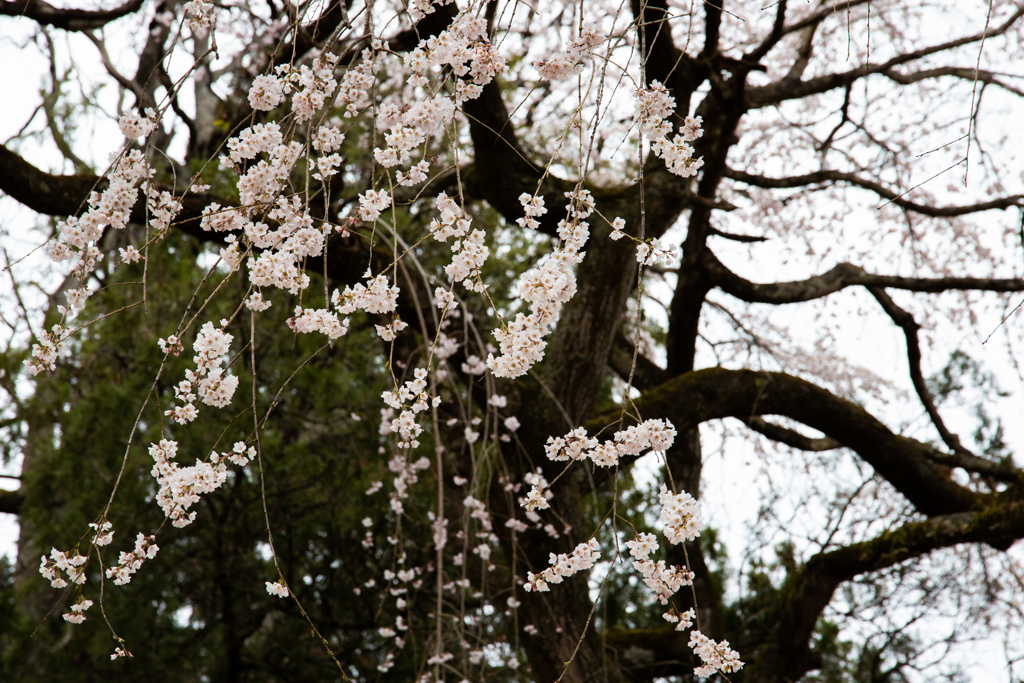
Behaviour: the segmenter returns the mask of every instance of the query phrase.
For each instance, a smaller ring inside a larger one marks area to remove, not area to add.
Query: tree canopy
[[[1015,542],[1024,536],[1024,476],[1000,408],[1017,385],[1024,255],[1024,172],[1013,133],[1023,113],[1024,5],[1018,2],[908,4],[893,2],[446,2],[104,2],[64,8],[39,0],[0,2],[0,26],[48,64],[35,111],[0,148],[0,191],[36,219],[4,226],[6,351],[0,357],[4,462],[20,462],[19,488],[0,492],[0,511],[17,515],[21,533],[15,565],[0,564],[0,676],[9,679],[299,680],[687,681],[716,676],[746,683],[964,680],[972,641],[1003,648],[1008,681],[1022,676],[1024,571]]]

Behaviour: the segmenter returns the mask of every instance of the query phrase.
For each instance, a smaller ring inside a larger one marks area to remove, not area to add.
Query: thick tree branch
[[[933,448],[916,440],[896,434],[861,407],[809,382],[784,373],[710,368],[683,374],[648,392],[634,402],[638,413],[645,418],[669,418],[680,433],[706,421],[731,417],[743,420],[766,415],[784,416],[815,429],[854,451],[902,494],[917,510],[929,516],[974,510],[992,499],[992,494],[978,493],[951,480],[944,469],[936,466],[931,456]],[[588,431],[596,431],[618,418],[618,412],[588,422]]]
[[[137,11],[143,6],[144,0],[129,0],[119,7],[108,10],[92,10],[69,8],[58,8],[42,0],[0,0],[0,15],[11,16],[19,16],[31,19],[44,26],[50,26],[72,32],[85,31],[100,28],[117,19]]]
[[[752,303],[786,304],[809,301],[821,298],[851,286],[862,286],[900,289],[910,291],[934,293],[956,290],[968,290],[1002,292],[1024,291],[1024,279],[1015,279],[958,277],[918,278],[869,274],[859,267],[849,263],[841,263],[824,273],[803,280],[762,284],[752,282],[732,272],[709,251],[704,260],[713,284],[738,299]]]
[[[882,198],[904,209],[932,217],[954,217],[991,210],[1012,208],[1024,206],[1024,195],[1012,195],[970,205],[941,207],[916,203],[903,199],[903,193],[898,193],[875,181],[866,179],[853,173],[831,170],[822,170],[797,176],[774,178],[751,174],[729,168],[726,172],[726,177],[758,187],[772,189],[796,188],[832,182],[844,182],[873,192]]]
[[[0,490],[0,513],[17,514],[19,513],[24,497],[20,490]]]
[[[829,17],[842,16],[851,8],[868,3],[871,0],[847,0],[843,2],[832,4],[828,4],[822,8],[785,27],[784,34],[789,34],[812,26],[816,26]]]
[[[909,369],[911,380],[921,402],[944,443],[955,453],[962,455],[973,455],[961,444],[960,439],[947,428],[938,411],[931,393],[928,389],[921,368],[922,357],[918,335],[920,327],[909,312],[899,307],[883,289],[878,287],[868,287],[868,290],[895,324],[903,330],[906,340]]]
[[[0,145],[0,190],[29,208],[43,215],[54,216],[67,216],[78,215],[86,208],[89,195],[92,191],[100,191],[106,187],[106,180],[97,175],[56,175],[40,170],[6,147]],[[211,237],[199,229],[198,221],[204,208],[215,201],[224,204],[231,204],[211,195],[190,193],[182,197],[183,208],[174,223],[188,234]],[[131,220],[140,224],[145,224],[145,202],[138,201],[133,210]],[[165,187],[160,189],[169,190],[174,188]]]
[[[765,420],[759,417],[752,417],[742,420],[749,428],[770,439],[797,449],[812,452],[820,452],[832,450],[843,447],[841,443],[834,439],[829,437],[816,438],[807,436],[797,431]]]
[[[703,6],[705,14],[705,42],[702,50],[701,55],[708,58],[713,57],[718,54],[721,24],[723,13],[723,2],[704,2]],[[783,0],[782,4],[786,4]]]
[[[1024,503],[1007,498],[981,511],[950,514],[907,523],[872,539],[815,555],[799,571],[787,578],[782,590],[783,602],[769,621],[775,625],[767,641],[757,652],[746,672],[745,681],[772,681],[797,680],[808,670],[801,665],[804,654],[809,652],[810,638],[820,615],[840,583],[861,574],[891,566],[939,549],[965,543],[986,543],[1003,546],[1024,536]]]
[[[798,99],[848,85],[873,74],[884,73],[898,66],[919,60],[929,56],[1005,34],[1024,14],[1024,6],[1018,6],[1017,10],[1001,25],[981,32],[898,55],[880,64],[867,64],[839,73],[834,73],[798,81],[792,81],[783,79],[764,86],[748,88],[746,92],[747,107],[751,109],[760,108],[791,99]]]
[[[1024,97],[1024,90],[1009,85],[1002,77],[1015,77],[1010,74],[1002,74],[990,71],[977,69],[972,67],[938,67],[940,68],[927,69],[906,74],[901,73],[895,70],[890,70],[883,72],[886,77],[902,85],[907,85],[925,80],[946,77],[951,77],[964,80],[997,86],[1018,96]]]
[[[787,8],[787,0],[778,0],[776,7],[776,14],[771,32],[765,38],[758,46],[744,57],[744,59],[753,62],[759,61],[784,37],[784,27]]]
[[[94,189],[99,178],[93,175],[55,175],[47,173],[26,162],[23,158],[5,146],[0,146],[0,190],[32,210],[45,215],[75,215],[81,210],[90,192]]]

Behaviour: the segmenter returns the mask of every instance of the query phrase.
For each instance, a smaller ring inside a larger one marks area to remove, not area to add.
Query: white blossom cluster
[[[458,15],[449,27],[436,36],[421,40],[417,48],[405,56],[405,65],[420,76],[413,84],[425,85],[427,80],[421,76],[434,66],[442,70],[448,66],[457,78],[455,82],[455,100],[457,105],[480,96],[484,86],[505,69],[505,59],[487,39],[487,24],[484,18],[465,12]]]
[[[177,454],[177,442],[164,439],[150,446],[149,451],[154,460],[152,473],[159,486],[156,498],[165,515],[175,527],[183,527],[195,520],[196,511],[188,512],[188,508],[200,500],[200,495],[218,489],[227,479],[226,465],[223,461],[213,464],[197,460],[194,466],[181,467],[172,460]]]
[[[466,236],[469,232],[471,221],[465,217],[461,208],[457,202],[442,192],[435,199],[434,203],[440,217],[432,219],[428,227],[434,239],[441,242],[446,242],[449,237],[460,239]]]
[[[485,234],[481,229],[470,232],[471,221],[464,214],[457,202],[442,192],[435,199],[434,203],[439,213],[439,217],[432,220],[428,227],[435,240],[445,242],[451,237],[456,238],[452,245],[451,249],[454,254],[451,264],[445,267],[445,272],[453,282],[462,282],[469,290],[484,292],[484,287],[479,278],[480,270],[490,253],[489,247],[484,244]]]
[[[327,53],[313,60],[312,66],[301,65],[297,68],[287,64],[279,65],[273,74],[266,74],[255,77],[248,96],[249,102],[253,109],[260,111],[269,111],[280,105],[288,95],[294,91],[292,99],[292,110],[298,123],[304,122],[313,118],[317,112],[327,104],[337,85],[333,72],[338,60],[337,54]]]
[[[342,79],[334,105],[340,107],[345,106],[345,118],[352,118],[361,110],[370,105],[372,96],[376,90],[375,76],[382,64],[382,56],[367,48],[362,51],[360,61],[352,67],[348,69]]]
[[[377,220],[381,213],[391,205],[392,200],[387,191],[377,191],[371,189],[360,195],[359,200],[360,206],[358,210],[359,218],[364,221],[371,222]]]
[[[148,107],[145,111],[145,116],[140,116],[139,112],[131,111],[127,112],[121,116],[118,122],[119,130],[126,139],[137,139],[141,137],[148,137],[156,128],[158,124],[157,113],[152,109]]]
[[[325,309],[304,308],[297,306],[293,317],[286,320],[290,329],[297,333],[321,332],[331,339],[336,339],[347,334],[350,322],[347,317],[339,321],[337,314]],[[259,306],[265,303],[260,295],[259,300],[255,301],[254,305]]]
[[[654,80],[648,88],[636,90],[636,106],[634,118],[640,125],[641,130],[652,142],[652,150],[656,155],[664,160],[669,171],[684,178],[694,176],[703,165],[703,158],[693,158],[694,148],[689,144],[703,135],[701,127],[701,117],[686,117],[680,133],[669,139],[673,125],[666,119],[674,113],[676,104],[674,98],[660,82]]]
[[[71,611],[62,615],[62,618],[69,623],[80,624],[84,622],[86,618],[84,612],[93,605],[93,601],[80,597],[79,601],[71,606]]]
[[[83,584],[86,580],[83,566],[88,558],[77,553],[70,556],[52,547],[50,557],[42,556],[39,571],[44,578],[50,581],[52,588],[63,588],[67,586],[69,581],[74,584]],[[60,575],[61,570],[67,574],[68,582]]]
[[[119,555],[119,560],[118,564],[107,569],[106,574],[107,578],[113,579],[114,585],[125,585],[130,583],[132,577],[147,559],[153,559],[160,549],[155,543],[155,536],[146,536],[140,533],[137,536],[134,550],[130,553],[122,551]]]
[[[97,546],[103,546],[108,545],[112,542],[113,532],[111,522],[105,520],[99,523],[90,523],[89,527],[93,529],[95,533],[92,539],[92,543]]]
[[[427,370],[423,368],[416,368],[414,372],[414,379],[405,382],[403,386],[395,391],[386,391],[382,393],[382,399],[391,409],[403,411],[399,416],[391,421],[390,432],[399,434],[400,440],[398,444],[398,448],[415,448],[419,446],[419,442],[416,437],[422,432],[422,428],[416,421],[415,415],[428,409],[432,405],[436,408],[440,403],[440,397],[432,397],[426,392],[427,380]]]
[[[630,554],[635,558],[631,565],[642,575],[644,582],[651,590],[663,605],[682,587],[692,585],[694,574],[683,567],[675,566],[667,566],[664,560],[655,561],[650,558],[650,554],[656,551],[659,546],[653,534],[640,533],[633,541],[626,542],[626,546],[630,549]]]
[[[706,636],[697,630],[692,630],[690,636],[689,645],[702,660],[703,666],[694,669],[694,673],[701,677],[708,677],[713,675],[717,672],[728,673],[738,672],[743,666],[743,662],[739,658],[739,654],[729,647],[729,642],[724,640],[720,643]]]
[[[678,494],[672,493],[662,484],[659,495],[659,500],[663,506],[660,515],[660,521],[663,525],[665,535],[671,543],[676,544],[695,540],[699,535],[704,524],[700,503],[693,498],[690,494],[684,491]]]
[[[383,274],[371,278],[369,270],[366,275],[369,279],[367,287],[358,282],[354,287],[347,286],[343,291],[335,290],[332,296],[332,302],[342,314],[348,315],[362,309],[371,314],[387,314],[395,311],[400,290],[398,286],[390,286],[387,278]],[[317,328],[333,339],[346,333],[349,325],[348,318],[338,323],[336,315],[327,311],[308,309],[302,312],[308,323],[300,327],[296,317],[296,331],[313,331]],[[396,316],[392,322],[385,326],[375,325],[377,334],[386,341],[392,341],[399,332],[408,326]],[[301,311],[297,307],[296,316]]]
[[[277,123],[270,122],[245,129],[227,143],[229,153],[221,158],[222,165],[239,171],[238,187],[240,208],[224,208],[214,203],[204,209],[200,226],[207,231],[241,233],[249,244],[262,253],[250,255],[247,261],[250,282],[257,287],[274,286],[295,294],[309,286],[309,277],[301,271],[300,262],[307,257],[319,256],[324,251],[326,227],[316,228],[306,206],[298,196],[287,198],[279,196],[304,148],[297,142],[286,143]],[[323,154],[317,159],[317,178],[330,177],[342,162],[337,154],[323,155],[339,148],[344,136],[333,127],[323,126],[318,129],[313,145]],[[228,235],[229,246],[221,251],[222,259],[233,269],[241,263],[242,255],[236,235]],[[261,295],[249,306],[253,310],[265,310],[266,304]],[[279,226],[273,230],[259,218],[261,212]]]
[[[26,367],[32,375],[36,375],[45,370],[53,371],[56,366],[57,357],[64,348],[68,329],[59,324],[54,324],[49,332],[44,331],[42,339],[32,346],[32,357],[23,361]]]
[[[255,447],[247,447],[244,442],[239,441],[234,443],[231,451],[222,453],[212,452],[209,458],[214,465],[218,465],[221,461],[226,460],[238,466],[245,466],[254,459],[257,453]]]
[[[516,222],[519,226],[534,230],[538,229],[540,225],[536,218],[545,215],[548,211],[546,207],[544,198],[539,196],[532,196],[526,193],[522,193],[518,198],[524,210],[524,217],[516,220]]]
[[[572,41],[564,53],[558,54],[549,60],[537,62],[535,65],[542,77],[551,80],[562,80],[582,72],[585,64],[589,59],[592,49],[603,41],[602,36],[592,29],[586,27],[580,31],[580,36]]]
[[[189,19],[188,21],[190,29],[198,35],[205,35],[206,31],[214,24],[215,18],[213,15],[215,8],[213,3],[202,0],[189,0],[184,7],[185,12]]]
[[[107,175],[108,185],[102,192],[92,192],[88,199],[89,209],[80,217],[71,216],[57,225],[59,239],[48,246],[48,255],[53,262],[60,262],[75,259],[70,274],[83,284],[104,256],[95,245],[107,227],[122,229],[127,225],[142,186],[147,198],[151,226],[159,233],[165,231],[182,206],[170,193],[159,191],[149,183],[153,170],[140,150],[128,150],[115,161]],[[56,338],[45,338],[33,347],[33,358],[26,361],[26,365],[33,374],[54,369],[59,344]],[[124,115],[121,120],[121,128],[127,137],[145,136],[156,127],[156,114],[149,109],[145,118],[133,113]],[[84,284],[67,292],[68,307],[60,306],[58,310],[66,316],[82,309],[92,292]],[[129,247],[127,260],[137,260],[142,255],[133,247]]]
[[[525,483],[532,486],[526,498],[519,498],[519,504],[527,510],[527,515],[530,520],[534,522],[539,522],[541,518],[537,515],[536,510],[548,509],[550,506],[548,501],[553,498],[553,493],[548,489],[549,484],[541,472],[540,467],[535,472],[527,473],[524,477]]]
[[[542,359],[547,343],[544,339],[556,323],[562,307],[576,292],[576,280],[573,268],[584,258],[581,250],[589,236],[589,225],[585,220],[594,211],[594,201],[589,191],[579,188],[564,195],[570,200],[567,206],[567,218],[560,221],[557,229],[560,240],[558,248],[537,266],[523,275],[519,283],[520,298],[530,303],[530,315],[519,313],[512,322],[492,332],[499,344],[501,355],[496,358],[490,353],[486,363],[495,376],[513,378],[523,375],[537,362]],[[542,208],[529,195],[524,194],[520,198],[529,221]]]
[[[589,542],[581,543],[575,547],[571,555],[551,553],[549,559],[550,566],[538,575],[528,571],[528,581],[522,585],[527,592],[550,592],[549,584],[559,584],[566,578],[571,576],[580,571],[590,569],[601,556],[597,540],[593,537]]]
[[[164,413],[180,424],[186,424],[194,420],[198,415],[195,403],[197,396],[203,403],[215,407],[224,407],[228,405],[237,387],[239,381],[237,376],[226,374],[222,366],[234,336],[214,327],[212,322],[207,322],[202,328],[197,336],[194,347],[196,354],[192,359],[197,365],[196,371],[186,370],[186,378],[175,386],[175,397],[180,403]],[[167,340],[161,339],[158,344],[165,353],[174,348]],[[222,320],[221,325],[226,327],[227,321]]]
[[[442,6],[450,4],[455,0],[411,0],[408,4],[408,10],[410,18],[413,22],[417,22],[426,15],[434,13],[435,11],[434,5]]]
[[[637,252],[636,259],[638,263],[648,266],[655,265],[659,263],[669,265],[679,258],[679,254],[678,247],[666,240],[656,239],[647,242],[639,242],[637,246]]]
[[[341,156],[337,153],[345,139],[345,135],[336,127],[328,125],[324,125],[319,127],[312,143],[314,148],[319,154],[316,160],[317,170],[313,177],[318,180],[325,181],[336,174],[343,160]]]
[[[453,243],[451,248],[454,253],[452,262],[445,267],[445,272],[453,282],[461,282],[468,290],[482,292],[486,289],[479,277],[481,269],[490,253],[489,247],[484,244],[485,234],[482,230],[473,230],[466,238],[457,240]]]
[[[394,103],[387,103],[382,106],[378,114],[378,126],[388,131],[385,135],[386,148],[374,148],[374,158],[384,169],[400,165],[405,166],[411,162],[411,152],[425,143],[429,135],[435,135],[441,133],[454,117],[456,109],[455,103],[449,97],[435,96],[414,103],[406,107],[400,108]],[[411,173],[400,178],[400,184],[412,186],[426,178],[425,172],[430,165],[422,159]]]
[[[696,618],[695,608],[691,608],[686,611],[681,613],[675,610],[667,612],[662,615],[665,620],[676,624],[675,631],[684,631],[692,627],[693,623]]]
[[[671,446],[676,435],[674,427],[669,421],[652,419],[616,432],[612,439],[601,443],[597,439],[587,436],[585,428],[580,427],[561,437],[549,437],[545,446],[545,453],[550,460],[557,461],[581,460],[590,459],[598,466],[609,467],[617,465],[621,456],[628,455],[636,456],[648,450],[665,451]]]
[[[430,460],[424,456],[414,461],[409,460],[401,455],[397,455],[389,460],[388,467],[391,472],[395,473],[394,488],[390,495],[390,507],[397,514],[401,514],[404,510],[404,500],[408,499],[409,493],[409,487],[418,482],[418,472],[430,468]]]
[[[267,591],[270,595],[282,598],[289,596],[289,590],[283,582],[279,581],[280,582],[265,582]]]

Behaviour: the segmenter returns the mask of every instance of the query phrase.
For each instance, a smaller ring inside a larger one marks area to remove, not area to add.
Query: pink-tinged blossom
[[[260,312],[266,310],[271,307],[271,302],[267,301],[259,291],[254,291],[245,301],[246,307],[253,311]]]
[[[530,303],[530,315],[519,313],[513,321],[493,331],[494,338],[499,342],[500,356],[488,355],[487,365],[497,377],[515,378],[524,374],[543,357],[547,342],[544,338],[556,323],[562,307],[577,292],[574,268],[583,258],[581,250],[589,236],[589,226],[585,220],[593,211],[594,203],[591,193],[583,188],[564,193],[568,199],[567,218],[559,222],[557,230],[561,241],[559,247],[538,265],[523,275],[520,282],[520,298]],[[530,226],[534,216],[541,215],[543,204],[524,194],[519,197],[528,216],[524,225]]]
[[[50,557],[42,556],[39,570],[41,575],[51,582],[51,586],[55,588],[64,588],[69,584],[60,574],[63,570],[66,574],[68,580],[74,584],[83,584],[86,580],[83,566],[88,558],[79,554],[66,554],[52,547]]]
[[[365,193],[359,196],[359,200],[360,206],[358,210],[359,216],[361,220],[369,222],[375,221],[379,217],[380,213],[387,209],[391,204],[391,198],[386,191],[367,190]]]
[[[155,536],[146,536],[140,533],[136,537],[135,549],[131,552],[120,552],[118,564],[107,569],[106,577],[113,580],[114,585],[125,585],[130,583],[132,577],[147,559],[153,559],[160,549],[155,543]]]
[[[668,119],[675,111],[675,100],[661,83],[654,80],[648,88],[636,90],[634,120],[639,122],[641,131],[652,141],[652,151],[665,161],[669,171],[682,177],[693,177],[703,165],[703,158],[693,158],[693,149],[690,143],[702,136],[701,117],[687,117],[680,129],[680,133],[669,139],[673,127]]]
[[[274,75],[258,75],[254,79],[248,94],[248,101],[253,109],[259,111],[269,111],[280,105],[285,100],[285,88],[281,81]]]
[[[702,678],[711,676],[718,672],[725,674],[738,672],[743,666],[743,662],[739,658],[739,654],[729,647],[729,642],[724,640],[719,643],[697,630],[692,630],[690,637],[689,646],[693,649],[694,653],[702,659],[703,665],[694,669],[694,673]]]
[[[591,28],[584,28],[579,37],[572,41],[564,53],[557,54],[548,60],[537,62],[535,65],[542,77],[551,80],[563,80],[582,72],[586,63],[590,61],[593,48],[603,41],[603,37]]]
[[[94,602],[80,597],[79,601],[71,606],[71,612],[63,614],[62,616],[65,621],[75,624],[80,624],[84,622],[86,618],[84,612],[90,608]]]
[[[130,245],[125,248],[119,248],[119,252],[122,262],[127,263],[133,263],[141,260],[142,256],[140,252],[133,246]]]
[[[288,597],[289,593],[288,587],[281,581],[277,582],[265,582],[267,593],[280,598]]]
[[[44,370],[55,371],[57,357],[64,348],[67,337],[67,328],[55,323],[50,332],[44,332],[42,338],[32,346],[32,357],[24,361],[24,365],[32,375],[36,375]]]
[[[143,137],[148,137],[155,129],[157,125],[157,117],[156,113],[153,109],[149,108],[145,110],[145,116],[140,116],[138,112],[131,111],[124,114],[119,119],[118,124],[120,131],[127,139],[134,140]]]
[[[89,527],[93,529],[95,533],[92,539],[92,543],[97,546],[104,546],[109,545],[112,541],[113,533],[111,521],[104,521],[98,524],[90,522]]]
[[[193,522],[196,516],[195,511],[189,512],[189,508],[200,500],[201,495],[217,489],[227,480],[226,466],[222,461],[215,464],[197,460],[193,466],[180,467],[174,460],[177,454],[178,442],[163,439],[159,443],[150,445],[149,452],[155,463],[151,471],[159,487],[156,497],[158,504],[174,527],[184,527]]]
[[[204,0],[190,0],[184,5],[184,10],[187,17],[190,29],[197,34],[204,35],[214,22],[214,18],[213,14],[215,9],[213,4]]]
[[[528,572],[528,581],[522,585],[527,592],[550,592],[549,584],[560,584],[565,579],[581,571],[592,568],[601,556],[597,539],[590,539],[590,541],[578,544],[571,554],[551,554],[549,560],[550,567],[539,574]]]
[[[700,503],[685,491],[678,494],[674,494],[667,490],[666,486],[662,484],[659,495],[659,499],[663,506],[659,519],[663,525],[665,535],[671,543],[676,544],[695,540],[699,536],[704,524]]]

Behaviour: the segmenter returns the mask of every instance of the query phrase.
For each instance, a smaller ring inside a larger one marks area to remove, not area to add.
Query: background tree
[[[23,457],[21,489],[0,499],[22,524],[17,567],[3,574],[4,662],[11,676],[154,676],[185,680],[304,680],[335,677],[574,680],[691,679],[700,664],[687,632],[666,621],[695,606],[699,632],[737,648],[746,666],[731,681],[891,681],[957,675],[933,646],[995,631],[1019,658],[1021,569],[1011,545],[1024,534],[1021,475],[990,405],[1014,378],[995,382],[976,345],[1019,302],[1021,239],[1015,214],[1024,202],[1010,126],[1022,103],[1011,65],[1020,53],[1024,5],[907,6],[886,2],[714,6],[667,3],[295,3],[130,2],[112,9],[64,9],[28,0],[0,4],[0,13],[53,63],[36,115],[0,149],[0,190],[42,216],[60,217],[48,253],[72,260],[37,278],[48,296],[45,326],[26,311],[31,261],[15,266],[2,380],[8,398],[5,457]],[[741,548],[714,532],[732,501],[704,497],[709,530],[685,544],[667,544],[652,481],[697,497],[717,456],[737,474],[749,438],[764,464],[758,522]],[[175,530],[157,507],[149,444],[175,439],[180,467],[241,442],[254,456],[195,506],[195,524]],[[224,362],[239,383],[231,407],[187,424],[175,395],[207,321],[233,336]],[[130,552],[134,534],[156,534],[162,549],[124,590],[103,582],[104,617],[134,661],[109,661],[110,641],[95,607],[82,627],[54,618],[86,595],[92,601],[116,553],[93,546],[87,523],[114,525],[114,549]],[[581,426],[601,439],[647,420],[671,420],[676,438],[663,454],[566,463],[545,457],[549,441]],[[658,530],[657,558],[694,572],[693,584],[662,608],[633,569],[627,541]],[[598,570],[535,593],[524,582],[593,537],[602,554]],[[86,588],[55,592],[35,574],[50,546],[88,556]],[[96,164],[75,123],[118,119],[129,142],[110,170]],[[855,330],[898,335],[906,379],[885,377],[892,364],[848,343]],[[398,434],[415,395],[388,414],[377,396],[416,380],[425,368],[419,433]],[[494,347],[539,300],[553,315],[517,353]],[[354,288],[332,304],[331,289],[372,285],[376,276],[401,289],[395,308]],[[81,46],[118,95],[109,101],[88,84]],[[1011,363],[1019,335],[1011,316],[994,337]],[[64,156],[49,172],[32,150],[33,135]],[[47,366],[59,340],[65,351],[29,390],[23,363]],[[544,359],[520,374],[500,360],[540,350]],[[530,488],[547,493],[547,509],[523,510]],[[295,599],[279,602],[261,590],[265,580]]]

